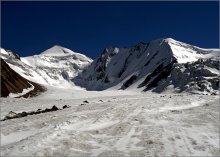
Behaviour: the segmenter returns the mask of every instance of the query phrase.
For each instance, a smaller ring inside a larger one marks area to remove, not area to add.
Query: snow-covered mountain
[[[3,58],[10,67],[22,76],[27,79],[31,81],[46,85],[49,85],[59,87],[69,88],[75,86],[72,80],[78,73],[78,72],[82,71],[85,66],[89,65],[92,61],[92,60],[84,55],[72,51],[66,48],[59,46],[55,46],[37,55],[26,57],[20,57],[14,53],[10,52],[12,51],[7,51],[3,49],[1,49],[1,58]]]
[[[180,42],[170,38],[160,39],[152,41],[148,43],[139,43],[131,48],[106,48],[100,56],[88,67],[73,80],[77,85],[85,87],[89,90],[104,90],[109,88],[120,89],[139,89],[144,91],[151,90],[157,92],[171,91],[179,92],[183,91],[217,93],[219,84],[219,55],[220,57],[219,49],[204,49]]]
[[[10,51],[5,51],[3,48],[0,55],[11,68],[28,80],[42,84],[58,87],[69,88],[78,86],[83,87],[89,90],[121,89],[124,90],[130,89],[131,90],[160,92],[180,92],[184,91],[198,93],[210,93],[217,94],[219,86],[219,62],[220,56],[219,49],[204,49],[177,41],[170,38],[160,39],[145,43],[142,42],[130,48],[115,48],[111,47],[104,50],[98,58],[93,61],[84,55],[74,52],[69,49],[59,46],[55,46],[37,55],[26,57],[20,57],[16,54]]]

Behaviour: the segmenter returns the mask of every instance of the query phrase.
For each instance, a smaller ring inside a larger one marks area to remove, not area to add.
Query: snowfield
[[[25,99],[26,98],[0,98],[1,110],[1,119],[11,111],[18,113],[19,112],[50,108],[54,105],[61,109],[64,105],[69,105],[72,107],[61,110],[33,115],[29,115],[25,117],[1,121],[1,156],[219,156],[219,100],[218,96],[189,94],[155,94],[148,92],[143,93],[139,92],[109,90],[100,92],[94,91],[86,91],[82,89],[65,89],[52,87],[48,87],[48,90],[37,97]],[[87,99],[88,103],[84,102]]]

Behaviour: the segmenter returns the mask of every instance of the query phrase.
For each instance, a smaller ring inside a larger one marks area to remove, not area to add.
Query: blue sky
[[[63,2],[59,1],[47,2],[38,2],[1,2],[1,47],[12,50],[22,56],[37,54],[55,45],[60,45],[82,53],[92,58],[96,58],[101,53],[105,47],[113,46],[120,47],[130,47],[141,41],[146,42],[156,39],[170,37],[175,39],[181,41],[201,47],[208,48],[219,48],[219,10],[217,1],[207,2],[203,1],[185,2],[170,1],[164,2],[152,2],[148,1],[136,2],[77,2],[71,1]]]

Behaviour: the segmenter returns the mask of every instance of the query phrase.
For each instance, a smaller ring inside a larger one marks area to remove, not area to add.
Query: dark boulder
[[[5,117],[5,119],[10,119],[16,116],[18,114],[12,111],[10,111]]]
[[[26,112],[22,112],[21,115],[23,117],[27,116],[29,114]]]
[[[86,100],[84,101],[82,102],[84,103],[90,103]]]
[[[55,111],[59,110],[57,106],[56,108],[55,104],[51,109],[51,111]]]
[[[69,105],[65,105],[64,104],[63,109],[67,108],[71,108],[70,107]]]

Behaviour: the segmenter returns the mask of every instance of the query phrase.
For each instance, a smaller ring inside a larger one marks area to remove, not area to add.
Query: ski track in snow
[[[60,99],[60,97],[51,99],[51,94],[55,94],[53,90],[48,90],[42,97],[27,99],[1,98],[1,113],[6,114],[12,110],[16,112],[20,111],[35,110],[39,108],[43,109],[55,105],[61,108],[64,105],[68,104],[72,108],[37,115],[33,115],[21,118],[4,121],[1,122],[1,156],[22,156],[26,155],[39,156],[137,156],[219,156],[219,124],[218,102],[217,97],[212,96],[183,94],[168,94],[164,97],[160,97],[162,94],[138,94],[128,93],[115,95],[115,92],[104,92],[101,94],[98,92],[92,94],[81,90],[81,95],[73,97],[71,91],[65,92],[61,88],[59,93],[70,99]],[[88,99],[89,103],[85,105],[79,105]],[[48,92],[50,94],[47,99]],[[72,100],[68,97],[72,96]]]

